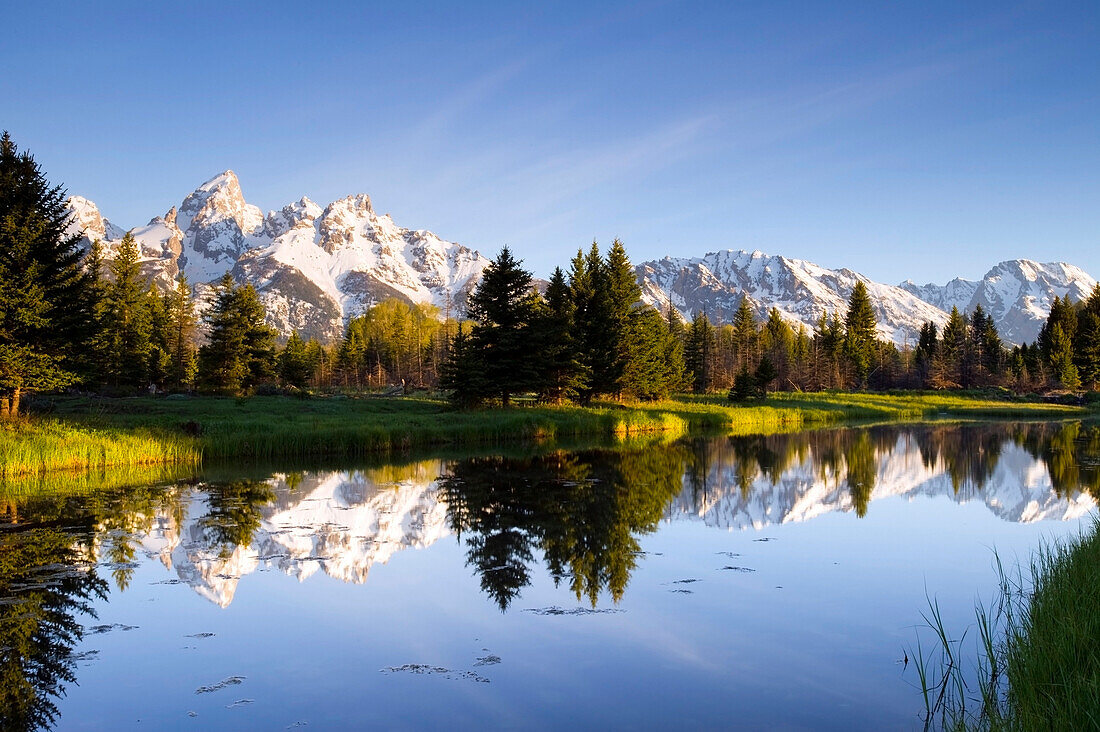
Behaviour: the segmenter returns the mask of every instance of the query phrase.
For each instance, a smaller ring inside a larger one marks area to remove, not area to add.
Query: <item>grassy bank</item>
[[[859,420],[913,420],[937,416],[966,417],[1058,418],[1084,415],[1081,408],[1042,403],[1024,403],[938,394],[828,394],[778,394],[750,406],[731,406],[720,397],[684,397],[659,403],[599,404],[589,408],[570,406],[523,406],[514,408],[454,411],[443,401],[425,398],[327,398],[257,397],[242,399],[211,397],[165,398],[144,397],[124,398],[57,397],[50,401],[51,413],[0,429],[0,478],[58,470],[161,463],[196,463],[205,458],[351,457],[399,452],[416,446],[505,444],[516,441],[618,436],[657,432],[680,435],[693,431],[737,433],[770,432]]]
[[[937,637],[937,651],[931,662],[918,656],[929,727],[960,730],[1067,730],[1100,729],[1100,585],[1100,534],[1096,523],[1084,535],[1071,542],[1041,548],[1031,562],[1029,578],[1001,576],[1000,594],[991,606],[978,609],[977,661],[969,663],[962,638],[955,640],[945,631],[935,605],[928,620]],[[968,683],[966,668],[977,667],[977,681]]]

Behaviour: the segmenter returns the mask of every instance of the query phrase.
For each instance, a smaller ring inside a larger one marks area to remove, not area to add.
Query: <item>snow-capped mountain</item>
[[[900,345],[916,343],[921,326],[930,321],[942,328],[953,306],[970,313],[979,304],[992,315],[1004,341],[1011,343],[1033,342],[1046,318],[1054,297],[1069,294],[1077,301],[1086,298],[1097,282],[1080,268],[1064,263],[1039,264],[1028,260],[1011,260],[996,265],[978,282],[955,279],[944,285],[917,285],[908,281],[897,286],[878,283],[850,269],[831,270],[807,261],[755,252],[725,250],[694,258],[666,258],[639,264],[635,270],[646,301],[664,312],[670,303],[686,319],[704,311],[712,322],[729,322],[745,295],[760,319],[774,306],[791,324],[803,323],[810,331],[822,315],[835,312],[843,316],[855,282],[864,281],[874,306],[881,336]]]
[[[1096,280],[1078,267],[1064,263],[1039,263],[1029,260],[1009,260],[996,265],[978,282],[956,278],[945,285],[926,284],[920,287],[908,280],[899,286],[947,312],[956,307],[962,312],[970,312],[979,305],[994,318],[1003,339],[1013,343],[1034,342],[1049,313],[1052,298],[1069,296],[1076,302],[1086,299],[1096,285]]]
[[[269,321],[286,337],[294,330],[328,341],[339,337],[346,319],[391,296],[413,303],[429,303],[458,316],[489,261],[478,252],[444,240],[429,231],[401,228],[387,215],[376,214],[367,195],[350,196],[323,206],[304,197],[264,216],[258,207],[247,203],[235,173],[227,171],[202,184],[168,212],[130,231],[139,245],[144,273],[166,289],[183,272],[202,297],[206,285],[228,272],[256,287],[267,309]],[[703,311],[715,322],[728,322],[745,294],[761,319],[775,306],[788,321],[812,328],[824,313],[843,314],[856,281],[865,282],[878,316],[880,335],[900,345],[914,343],[922,325],[930,320],[942,327],[953,305],[970,312],[979,303],[992,315],[1005,341],[1016,343],[1035,340],[1054,296],[1086,297],[1097,281],[1075,266],[1060,263],[1040,264],[1026,260],[1003,261],[978,282],[956,279],[944,285],[880,284],[850,269],[828,269],[807,261],[753,252],[726,250],[694,258],[666,258],[637,265],[636,272],[645,301],[664,311],[670,302],[686,320]],[[68,202],[73,214],[72,231],[82,231],[87,243],[99,239],[107,258],[115,255],[124,230],[102,216],[94,202],[75,196]]]
[[[831,270],[807,261],[755,252],[727,250],[712,253],[700,258],[666,258],[637,265],[636,273],[643,290],[643,299],[664,312],[670,302],[687,319],[703,311],[712,322],[730,322],[744,295],[748,298],[759,319],[766,318],[769,310],[774,306],[785,319],[794,324],[803,323],[810,332],[822,315],[835,312],[843,316],[856,281],[864,281],[875,308],[881,336],[899,344],[915,342],[921,326],[930,320],[940,325],[946,322],[946,313],[915,295],[898,287],[877,283],[849,269]]]
[[[386,297],[396,297],[412,303],[428,303],[459,314],[488,261],[476,251],[444,240],[427,230],[412,230],[396,225],[388,214],[376,214],[367,195],[350,196],[322,207],[305,197],[265,216],[259,208],[246,202],[236,175],[228,170],[201,185],[177,206],[141,227],[129,230],[139,244],[144,272],[166,288],[182,271],[193,285],[202,286],[231,271],[239,281],[253,283],[264,302],[270,322],[286,336],[293,330],[328,341],[340,335],[345,320]],[[69,203],[74,215],[72,230],[83,231],[86,241],[101,240],[106,258],[115,255],[124,231],[103,217],[93,202],[74,196]]]

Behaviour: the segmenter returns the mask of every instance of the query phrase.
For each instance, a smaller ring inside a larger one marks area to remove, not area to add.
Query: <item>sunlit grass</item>
[[[661,432],[675,437],[694,431],[733,433],[774,432],[859,420],[914,420],[937,416],[970,417],[1066,417],[1083,414],[1082,408],[1042,403],[1023,403],[943,394],[781,393],[748,405],[730,405],[722,396],[684,396],[658,403],[598,403],[590,407],[535,405],[504,409],[454,410],[443,400],[417,397],[391,398],[323,398],[257,397],[242,399],[203,397],[174,399],[141,397],[125,399],[55,397],[51,415],[0,428],[0,477],[55,471],[162,463],[196,464],[204,458],[264,459],[286,457],[352,457],[403,452],[415,447],[453,445],[488,445],[594,437],[625,439],[633,435]]]

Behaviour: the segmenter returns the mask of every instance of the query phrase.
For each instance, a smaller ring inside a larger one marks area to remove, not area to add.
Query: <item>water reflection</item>
[[[513,603],[541,570],[583,603],[621,600],[640,561],[639,539],[665,521],[688,520],[727,530],[758,530],[774,524],[804,521],[832,512],[872,513],[876,501],[894,496],[945,496],[957,502],[979,501],[1003,521],[1075,520],[1094,508],[1100,485],[1100,427],[1078,423],[947,425],[827,430],[790,435],[714,438],[638,447],[549,452],[517,458],[477,457],[461,460],[431,460],[364,470],[279,473],[227,481],[204,478],[135,489],[107,489],[78,496],[59,494],[37,499],[0,498],[0,715],[3,729],[48,727],[57,714],[54,701],[75,678],[73,653],[95,599],[104,597],[110,585],[125,591],[139,562],[153,560],[170,572],[161,582],[184,584],[218,606],[229,607],[243,578],[257,571],[276,571],[303,580],[319,572],[346,583],[365,583],[372,569],[406,548],[424,548],[453,535],[486,596],[503,612]]]

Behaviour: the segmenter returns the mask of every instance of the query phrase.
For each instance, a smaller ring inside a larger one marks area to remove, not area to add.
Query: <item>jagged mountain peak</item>
[[[148,225],[131,230],[140,248],[146,274],[166,289],[181,272],[199,289],[228,272],[255,287],[268,310],[269,321],[285,335],[297,329],[303,336],[331,340],[339,337],[346,319],[391,296],[415,303],[429,303],[461,314],[466,296],[475,285],[488,261],[475,251],[444,240],[427,230],[412,231],[397,225],[388,215],[376,215],[369,196],[360,192],[322,206],[305,196],[265,215],[246,200],[236,173],[229,169],[201,184],[164,216],[154,217]],[[94,203],[75,196],[70,203],[76,230],[115,243],[105,247],[105,256],[113,256],[124,232],[114,229],[107,232]]]
[[[956,307],[961,312],[971,312],[979,305],[993,317],[1003,339],[1012,343],[1034,342],[1047,316],[1054,297],[1071,297],[1075,302],[1087,298],[1097,281],[1077,266],[1063,262],[1040,263],[1029,259],[1004,260],[995,265],[977,282],[956,278],[943,285],[931,283],[921,286],[906,282],[901,287],[947,312]]]

